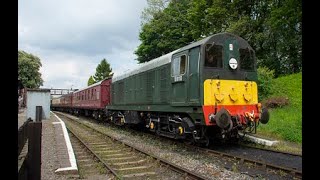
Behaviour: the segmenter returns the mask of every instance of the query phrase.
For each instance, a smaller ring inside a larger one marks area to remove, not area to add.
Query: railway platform
[[[63,122],[54,114],[50,111],[50,119],[46,119],[42,120],[42,128],[41,151],[41,179],[51,180],[58,179],[78,179],[79,177],[78,170],[75,157],[73,151],[66,128]],[[19,110],[18,119],[18,130],[23,124],[26,120],[26,109]],[[23,157],[28,153],[28,148],[24,146],[23,150],[18,159],[18,165],[19,163],[19,159],[23,159]],[[27,146],[27,143],[24,145]]]

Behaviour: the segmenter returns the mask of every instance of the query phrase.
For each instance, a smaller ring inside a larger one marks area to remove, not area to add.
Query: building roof
[[[36,88],[35,89],[27,88],[27,91],[40,92],[50,92],[50,89],[46,89]]]

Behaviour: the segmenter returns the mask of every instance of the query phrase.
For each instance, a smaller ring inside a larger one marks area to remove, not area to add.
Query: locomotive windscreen
[[[217,67],[222,68],[222,55],[223,47],[221,45],[217,45],[207,44],[206,47],[205,62],[205,66],[208,67]]]
[[[248,48],[244,49],[239,49],[240,55],[240,69],[250,71],[254,70],[254,55],[253,51],[248,49]]]

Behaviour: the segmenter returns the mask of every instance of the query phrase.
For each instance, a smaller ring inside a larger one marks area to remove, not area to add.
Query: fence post
[[[21,152],[25,145],[27,140],[28,140],[28,126],[31,121],[32,123],[32,119],[30,117],[18,130],[18,159],[21,153]],[[22,159],[23,161],[19,169],[18,170],[18,179],[21,180],[27,180],[27,172],[28,174],[27,168],[27,164],[26,166],[27,160],[27,156],[29,154],[26,154],[26,156]],[[19,160],[20,162],[20,159]]]
[[[30,118],[28,118],[28,120],[24,122],[24,123],[18,130],[18,156],[19,156],[22,150],[25,145],[28,138],[28,123],[32,122],[32,119]]]
[[[36,106],[36,122],[41,122],[42,120],[42,106]]]
[[[27,167],[28,179],[36,180],[40,180],[41,178],[41,149],[42,123],[41,121],[39,122],[31,122],[29,123],[28,136],[28,150]]]

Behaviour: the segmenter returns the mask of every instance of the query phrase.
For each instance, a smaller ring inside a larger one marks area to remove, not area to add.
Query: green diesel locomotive
[[[145,63],[133,70],[112,78],[111,91],[111,103],[106,106],[106,115],[111,122],[120,125],[140,125],[159,135],[177,139],[185,139],[189,141],[208,145],[213,140],[238,140],[239,132],[246,133],[255,133],[258,122],[267,123],[269,119],[269,112],[258,103],[257,78],[255,52],[247,41],[238,36],[228,33],[220,33],[205,38]]]

